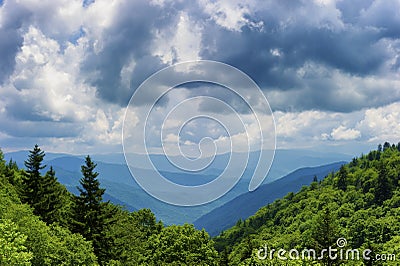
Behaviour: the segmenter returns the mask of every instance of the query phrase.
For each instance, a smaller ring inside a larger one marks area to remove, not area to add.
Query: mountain
[[[378,149],[361,156],[342,166],[337,172],[328,174],[321,182],[313,182],[308,186],[304,186],[298,193],[290,193],[258,209],[256,213],[244,220],[240,220],[232,227],[224,231],[213,239],[216,248],[220,253],[220,260],[226,265],[400,265],[396,260],[399,256],[400,244],[400,143],[391,145],[386,142],[383,146],[379,144]],[[328,249],[333,251],[329,256],[325,253]],[[379,260],[384,253],[385,260]]]
[[[126,164],[123,153],[101,154],[90,155],[97,164],[96,171],[100,173],[99,179],[110,200],[117,204],[124,205],[129,209],[137,209],[150,208],[158,218],[167,224],[176,224],[191,223],[202,216],[242,194],[248,192],[248,185],[252,172],[257,163],[257,152],[252,152],[244,175],[233,189],[217,200],[204,205],[192,207],[182,207],[169,205],[150,196],[135,182]],[[321,165],[337,161],[350,160],[351,156],[344,154],[324,154],[319,152],[302,150],[278,150],[275,155],[275,159],[264,183],[268,183],[279,178],[300,167]],[[229,158],[228,154],[217,155],[210,167],[200,172],[191,174],[178,170],[169,162],[167,157],[163,155],[152,154],[150,157],[161,174],[173,182],[184,185],[197,185],[209,182],[222,172]],[[84,163],[84,155],[72,155],[60,153],[46,153],[44,164],[48,166],[53,166],[59,181],[71,191],[76,193],[75,187],[79,184],[81,176],[80,168]],[[11,159],[17,162],[19,167],[24,168],[24,161],[28,157],[29,151],[18,151],[4,154],[7,161]],[[145,155],[135,154],[133,158],[140,164],[145,159]],[[151,169],[136,169],[144,174]]]
[[[316,167],[308,167],[299,169],[273,182],[261,186],[255,191],[245,193],[204,215],[195,221],[194,222],[195,227],[199,229],[204,228],[210,235],[214,236],[226,229],[233,226],[239,219],[245,219],[254,214],[258,209],[267,204],[286,195],[288,192],[296,192],[300,190],[302,186],[310,185],[315,175],[319,180],[324,177],[329,173],[338,170],[345,162],[338,162],[330,164]]]

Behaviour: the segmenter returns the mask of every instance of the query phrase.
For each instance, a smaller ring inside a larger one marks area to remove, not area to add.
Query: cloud
[[[374,109],[369,109],[365,111],[364,118],[360,121],[358,126],[362,131],[366,132],[368,138],[367,140],[372,142],[379,141],[381,142],[388,141],[395,143],[399,142],[400,136],[400,103],[398,102],[386,106]]]
[[[0,110],[1,131],[6,135],[5,140],[8,145],[1,146],[20,145],[29,142],[40,142],[47,146],[52,142],[52,150],[56,147],[62,147],[67,152],[78,152],[100,144],[107,145],[114,145],[120,143],[120,137],[123,115],[123,108],[103,104],[96,96],[96,89],[86,84],[80,75],[78,67],[85,51],[86,42],[83,38],[75,44],[68,43],[62,48],[58,41],[47,36],[37,28],[30,26],[22,36],[23,40],[20,50],[15,57],[15,65],[14,70],[7,81],[1,88]]]
[[[236,66],[250,75],[268,93],[275,95],[283,94],[276,105],[272,99],[271,104],[274,109],[284,110],[288,108],[299,110],[320,109],[324,110],[349,112],[372,106],[381,106],[398,100],[397,95],[393,98],[383,96],[380,89],[364,88],[363,79],[386,80],[378,86],[388,91],[397,89],[399,80],[398,71],[399,63],[398,56],[399,50],[397,30],[400,26],[395,12],[380,12],[385,9],[375,10],[376,2],[370,6],[355,2],[352,13],[358,13],[358,18],[348,22],[342,18],[342,9],[347,9],[351,7],[337,5],[334,1],[326,3],[320,2],[291,2],[289,7],[284,0],[283,1],[258,2],[252,13],[254,20],[262,21],[264,25],[263,30],[254,29],[244,24],[239,32],[223,28],[212,20],[205,22],[208,30],[203,33],[203,49],[201,53],[203,58],[213,58]],[[345,97],[323,97],[327,95],[335,95],[338,89],[344,91],[348,89],[336,82],[341,79],[356,81],[350,90],[357,94],[356,103],[352,105]],[[363,19],[362,13],[371,12],[374,18],[388,16],[384,25],[379,20]],[[376,102],[368,101],[372,93]],[[390,4],[379,2],[387,8]],[[281,55],[276,57],[276,51]]]
[[[120,148],[120,138],[124,109],[136,87],[157,70],[177,62],[196,59],[211,59],[230,64],[242,70],[258,83],[268,99],[276,118],[279,146],[357,141],[370,142],[388,139],[395,142],[398,137],[400,90],[400,5],[398,1],[371,0],[339,1],[263,1],[259,0],[237,1],[222,1],[200,0],[195,2],[175,1],[66,1],[21,1],[7,0],[0,5],[0,116],[0,145],[21,145],[37,139],[49,147],[76,151],[80,148],[90,150],[102,145],[116,149]],[[206,86],[183,86],[179,93],[172,92],[157,103],[158,111],[152,118],[150,128],[158,132],[164,113],[187,98],[202,95],[214,96],[230,105],[243,116],[249,115],[249,110],[236,95],[211,89]],[[187,144],[197,143],[198,137],[209,134],[223,143],[224,134],[219,134],[217,126],[203,121],[190,126],[183,136]],[[183,114],[195,111],[226,116],[226,121],[234,121],[227,110],[204,100],[186,108]],[[145,117],[143,106],[155,95],[162,89],[155,88],[146,92],[134,116],[134,125],[138,127]],[[173,127],[183,121],[179,115],[168,122],[167,133],[172,133]],[[259,98],[249,97],[249,105],[258,107]],[[233,136],[239,141],[245,138],[236,127]],[[148,142],[158,146],[160,138]],[[246,125],[255,132],[255,123]],[[250,136],[255,140],[256,134]]]
[[[383,106],[400,100],[400,79],[384,75],[373,75],[365,77],[355,76],[345,72],[323,66],[313,63],[307,62],[293,74],[303,83],[302,87],[292,90],[265,89],[265,92],[273,109],[278,110],[305,110],[314,109],[341,112],[350,112],[363,109],[363,108]],[[390,94],[390,98],[385,96]]]
[[[20,51],[16,56],[16,64],[15,69],[8,82],[4,87],[4,93],[7,97],[5,103],[5,110],[9,116],[19,120],[44,121],[60,121],[69,122],[83,120],[87,115],[89,103],[95,101],[95,92],[94,88],[85,86],[80,79],[75,67],[80,55],[84,51],[78,46],[70,45],[61,52],[58,42],[45,36],[41,31],[31,26],[28,31],[23,35],[24,40]]]
[[[225,0],[221,1],[214,1],[200,0],[199,3],[200,7],[215,23],[223,28],[233,31],[240,32],[242,28],[246,26],[257,29],[263,29],[263,21],[255,21],[251,19],[254,9],[256,2],[254,1],[249,1],[245,2],[241,1],[229,1]]]
[[[140,85],[144,80],[156,71],[166,66],[163,61],[158,52],[150,49],[154,47],[153,41],[160,33],[173,35],[175,26],[179,23],[175,15],[179,15],[171,2],[162,6],[162,7],[142,1],[124,1],[112,7],[113,15],[110,20],[103,22],[103,26],[100,31],[95,24],[90,23],[85,29],[88,35],[97,37],[91,43],[90,49],[86,53],[84,62],[82,64],[81,70],[87,78],[88,83],[96,87],[99,98],[112,103],[116,103],[122,106],[126,106],[134,89]],[[131,77],[124,77],[121,81],[121,71],[134,64],[136,66],[127,74]],[[90,10],[104,9],[97,6],[105,4],[95,2],[86,8]],[[132,10],[140,11],[132,15]],[[130,82],[123,82],[128,78]]]
[[[201,49],[201,33],[204,29],[185,12],[181,11],[177,14],[179,18],[176,25],[176,30],[174,31],[163,29],[157,29],[152,43],[153,49],[152,55],[161,58],[164,64],[169,64],[179,62],[194,60],[200,59],[199,53]]]
[[[333,140],[352,140],[357,139],[361,137],[361,132],[357,130],[353,129],[349,129],[342,125],[340,125],[340,126],[332,130],[331,134],[329,135],[331,136]]]

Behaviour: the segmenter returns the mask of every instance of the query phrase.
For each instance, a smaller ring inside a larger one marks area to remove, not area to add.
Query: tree
[[[6,162],[5,162],[3,153],[1,149],[0,150],[0,178],[1,176],[1,175],[5,174],[6,170]]]
[[[42,220],[49,224],[57,222],[66,226],[69,214],[70,200],[69,193],[64,186],[59,183],[56,178],[54,169],[51,166],[50,169],[42,178],[41,182],[42,188],[40,192],[40,202],[36,205],[37,212],[41,213]]]
[[[377,151],[380,152],[382,152],[382,145],[380,144],[379,143]]]
[[[6,219],[7,220],[0,220],[0,265],[31,265],[32,256],[31,252],[27,251],[27,247],[25,246],[26,236],[18,231],[17,225],[10,220]]]
[[[391,197],[392,191],[390,182],[386,169],[385,165],[381,162],[379,165],[377,182],[375,190],[375,203],[379,205],[381,205],[383,202]]]
[[[174,225],[168,227],[164,227],[161,231],[160,234],[154,235],[149,239],[149,252],[147,265],[217,265],[218,255],[208,234],[204,230],[200,231],[195,229],[193,225],[186,224],[182,226]]]
[[[347,187],[347,171],[345,167],[343,165],[338,172],[337,187],[340,189],[344,191],[346,191]]]
[[[322,249],[326,249],[334,244],[338,238],[339,226],[336,220],[336,216],[332,213],[331,208],[327,205],[322,211],[316,218],[312,230],[311,236],[314,242],[312,246],[315,247],[318,254],[321,254]],[[324,257],[322,260],[325,265],[334,265],[337,263],[328,257]]]
[[[16,189],[18,191],[22,194],[23,188],[22,180],[23,180],[21,173],[18,168],[17,163],[11,159],[10,160],[6,165],[5,172],[5,174],[4,172],[6,178]]]
[[[42,164],[45,154],[36,143],[33,150],[29,151],[29,156],[25,163],[26,171],[23,178],[22,182],[23,188],[23,192],[22,198],[23,202],[30,204],[34,209],[34,214],[39,214],[36,209],[36,205],[40,202],[41,182],[41,175],[40,171],[47,166]]]
[[[66,211],[70,204],[68,203],[69,197],[68,192],[65,187],[58,182],[53,168],[51,166],[49,171],[44,176],[39,172],[47,166],[41,164],[46,154],[36,144],[34,148],[30,153],[28,159],[24,162],[27,169],[22,180],[22,201],[32,206],[35,214],[41,217],[43,221],[49,224],[56,222],[62,224],[66,224],[67,216],[70,214]],[[14,180],[13,183],[17,183]]]
[[[107,232],[108,238],[113,240],[111,255],[111,257],[122,265],[130,266],[131,265],[141,265],[145,264],[147,255],[151,250],[147,247],[150,245],[149,238],[160,233],[162,226],[162,222],[157,222],[154,214],[148,209],[144,209],[130,213],[124,210],[120,210],[116,215],[116,222],[111,226]]]
[[[389,142],[385,142],[383,146],[383,151],[387,151],[385,150],[390,149],[391,146]]]
[[[228,248],[224,248],[220,254],[219,263],[219,265],[224,266],[228,266],[229,264],[229,252]]]
[[[74,197],[75,205],[74,215],[75,217],[75,230],[89,240],[93,242],[94,252],[98,257],[100,262],[110,259],[107,257],[108,251],[106,237],[106,229],[110,222],[110,213],[108,203],[104,203],[102,202],[105,189],[100,188],[100,183],[97,178],[99,173],[95,172],[96,165],[88,155],[85,160],[85,165],[81,165],[81,171],[83,176],[80,181],[81,187],[77,187],[80,193],[79,196]]]
[[[98,265],[96,257],[93,252],[93,248],[91,243],[87,241],[79,234],[73,234],[68,230],[64,228],[57,225],[50,225],[51,232],[50,230],[51,237],[58,240],[54,248],[54,254],[56,259],[54,259],[53,265],[64,265],[68,266],[83,265],[91,265],[95,266]]]

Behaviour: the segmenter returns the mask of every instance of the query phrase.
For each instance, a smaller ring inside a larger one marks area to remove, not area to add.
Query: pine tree
[[[381,151],[382,153],[382,145],[380,144],[379,143],[377,151],[380,153]]]
[[[375,190],[375,203],[379,205],[380,205],[386,200],[390,198],[392,193],[391,185],[387,172],[385,165],[381,162],[378,167],[378,175],[377,182]]]
[[[69,194],[65,187],[58,182],[53,167],[50,167],[50,170],[43,176],[41,181],[42,185],[41,196],[40,194],[41,200],[37,207],[38,210],[41,214],[42,220],[49,224],[56,222],[65,225],[67,222],[69,213],[69,204],[68,200]]]
[[[390,149],[391,146],[389,142],[385,142],[383,146],[383,151],[387,151],[385,150]]]
[[[23,187],[22,198],[23,202],[30,204],[34,209],[34,213],[38,215],[40,214],[36,210],[36,206],[40,201],[40,197],[41,197],[40,193],[42,189],[41,184],[41,175],[40,171],[46,167],[46,165],[42,165],[42,162],[46,154],[41,150],[37,144],[36,144],[33,150],[29,151],[29,156],[25,163],[26,171],[23,178],[22,183]]]
[[[18,172],[19,172],[18,166],[17,166],[16,162],[11,159],[10,160],[6,165],[5,171],[4,173],[5,177],[8,181],[11,184],[15,187],[16,191],[18,191],[21,196],[23,191],[22,187],[22,179],[20,175],[15,173]]]
[[[345,167],[343,166],[342,166],[339,171],[338,174],[337,187],[342,190],[345,191],[346,191],[347,187],[347,171]]]
[[[23,177],[22,184],[22,200],[33,207],[34,213],[42,218],[42,220],[48,224],[56,222],[66,225],[67,215],[66,210],[69,206],[68,200],[68,193],[65,187],[58,182],[53,168],[51,166],[49,171],[44,176],[39,172],[47,166],[42,164],[45,154],[36,144],[32,152],[31,150],[27,161],[24,162],[27,169]]]
[[[94,252],[98,257],[100,262],[108,260],[107,255],[107,240],[105,235],[106,227],[110,222],[109,218],[110,214],[108,206],[110,204],[102,202],[105,189],[100,188],[100,183],[97,178],[99,173],[95,172],[96,164],[91,160],[90,156],[86,156],[85,165],[81,166],[81,171],[83,176],[80,181],[81,187],[77,187],[81,195],[75,197],[75,221],[76,225],[75,230],[89,240],[93,242]]]

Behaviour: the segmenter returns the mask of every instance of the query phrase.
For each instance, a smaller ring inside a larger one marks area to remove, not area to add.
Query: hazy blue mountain
[[[299,169],[271,183],[263,185],[253,192],[248,192],[239,196],[232,200],[206,214],[198,219],[194,222],[195,226],[200,229],[203,228],[212,236],[218,235],[222,231],[233,226],[239,219],[245,219],[254,214],[258,209],[279,198],[281,198],[290,192],[296,192],[300,190],[302,186],[311,184],[315,174],[320,179],[324,177],[330,172],[338,170],[345,162],[338,162],[330,164],[316,167],[308,167]]]
[[[127,209],[136,209],[149,208],[156,214],[157,218],[168,224],[177,223],[192,222],[199,218],[203,215],[248,191],[248,183],[256,163],[256,153],[252,153],[245,173],[236,186],[224,196],[211,203],[194,207],[177,207],[162,202],[148,195],[135,181],[125,163],[125,159],[123,153],[97,154],[90,155],[97,164],[96,170],[100,173],[99,179],[109,198],[114,203],[127,206]],[[300,167],[320,165],[343,160],[350,160],[351,156],[344,154],[325,154],[311,151],[295,150],[277,150],[274,162],[264,183],[268,183]],[[205,170],[191,174],[178,170],[162,155],[151,155],[151,159],[162,175],[174,182],[185,185],[197,185],[209,182],[222,172],[229,157],[228,153],[216,156],[211,166]],[[84,163],[84,155],[73,155],[53,153],[46,153],[44,164],[53,166],[59,181],[66,186],[70,191],[75,192],[81,176],[80,168]],[[29,153],[28,150],[4,154],[7,161],[12,158],[22,168]],[[139,166],[144,159],[145,155],[133,155]],[[149,169],[135,169],[145,175]]]
[[[28,158],[29,152],[28,150],[21,150],[23,151],[18,151],[6,153],[5,152],[4,157],[7,162],[11,159],[17,163],[17,164],[20,168],[24,168],[24,161]],[[52,160],[56,158],[68,156],[73,156],[68,154],[62,153],[46,153],[45,160]]]
[[[311,167],[326,164],[337,161],[348,161],[352,159],[352,155],[340,153],[326,153],[309,150],[303,150],[295,149],[291,150],[283,149],[278,149],[275,153],[275,157],[268,176],[265,181],[267,183],[277,179],[301,167]],[[80,162],[72,159],[77,158],[83,159],[86,155],[71,155],[60,153],[46,153],[45,162],[53,161],[55,165],[57,161],[56,159],[63,159],[56,164],[69,171],[80,171],[80,166],[75,164]],[[125,165],[125,158],[123,153],[111,153],[109,154],[97,154],[91,155],[92,159],[98,163],[104,163],[110,165]],[[187,174],[172,165],[164,155],[152,154],[150,156],[152,161],[159,171],[164,172]],[[217,175],[226,167],[226,163],[229,159],[229,153],[216,156],[210,167],[198,174],[206,176]],[[4,154],[7,161],[12,158],[20,167],[24,167],[23,163],[26,159],[29,153],[28,151],[19,151]],[[257,162],[257,152],[251,152],[249,158],[248,169],[254,169]],[[134,154],[133,157],[139,166],[145,160],[146,155]],[[250,176],[246,176],[243,178],[250,178]],[[109,171],[106,168],[101,170]],[[64,160],[66,165],[62,165]],[[97,167],[99,171],[100,166]]]

